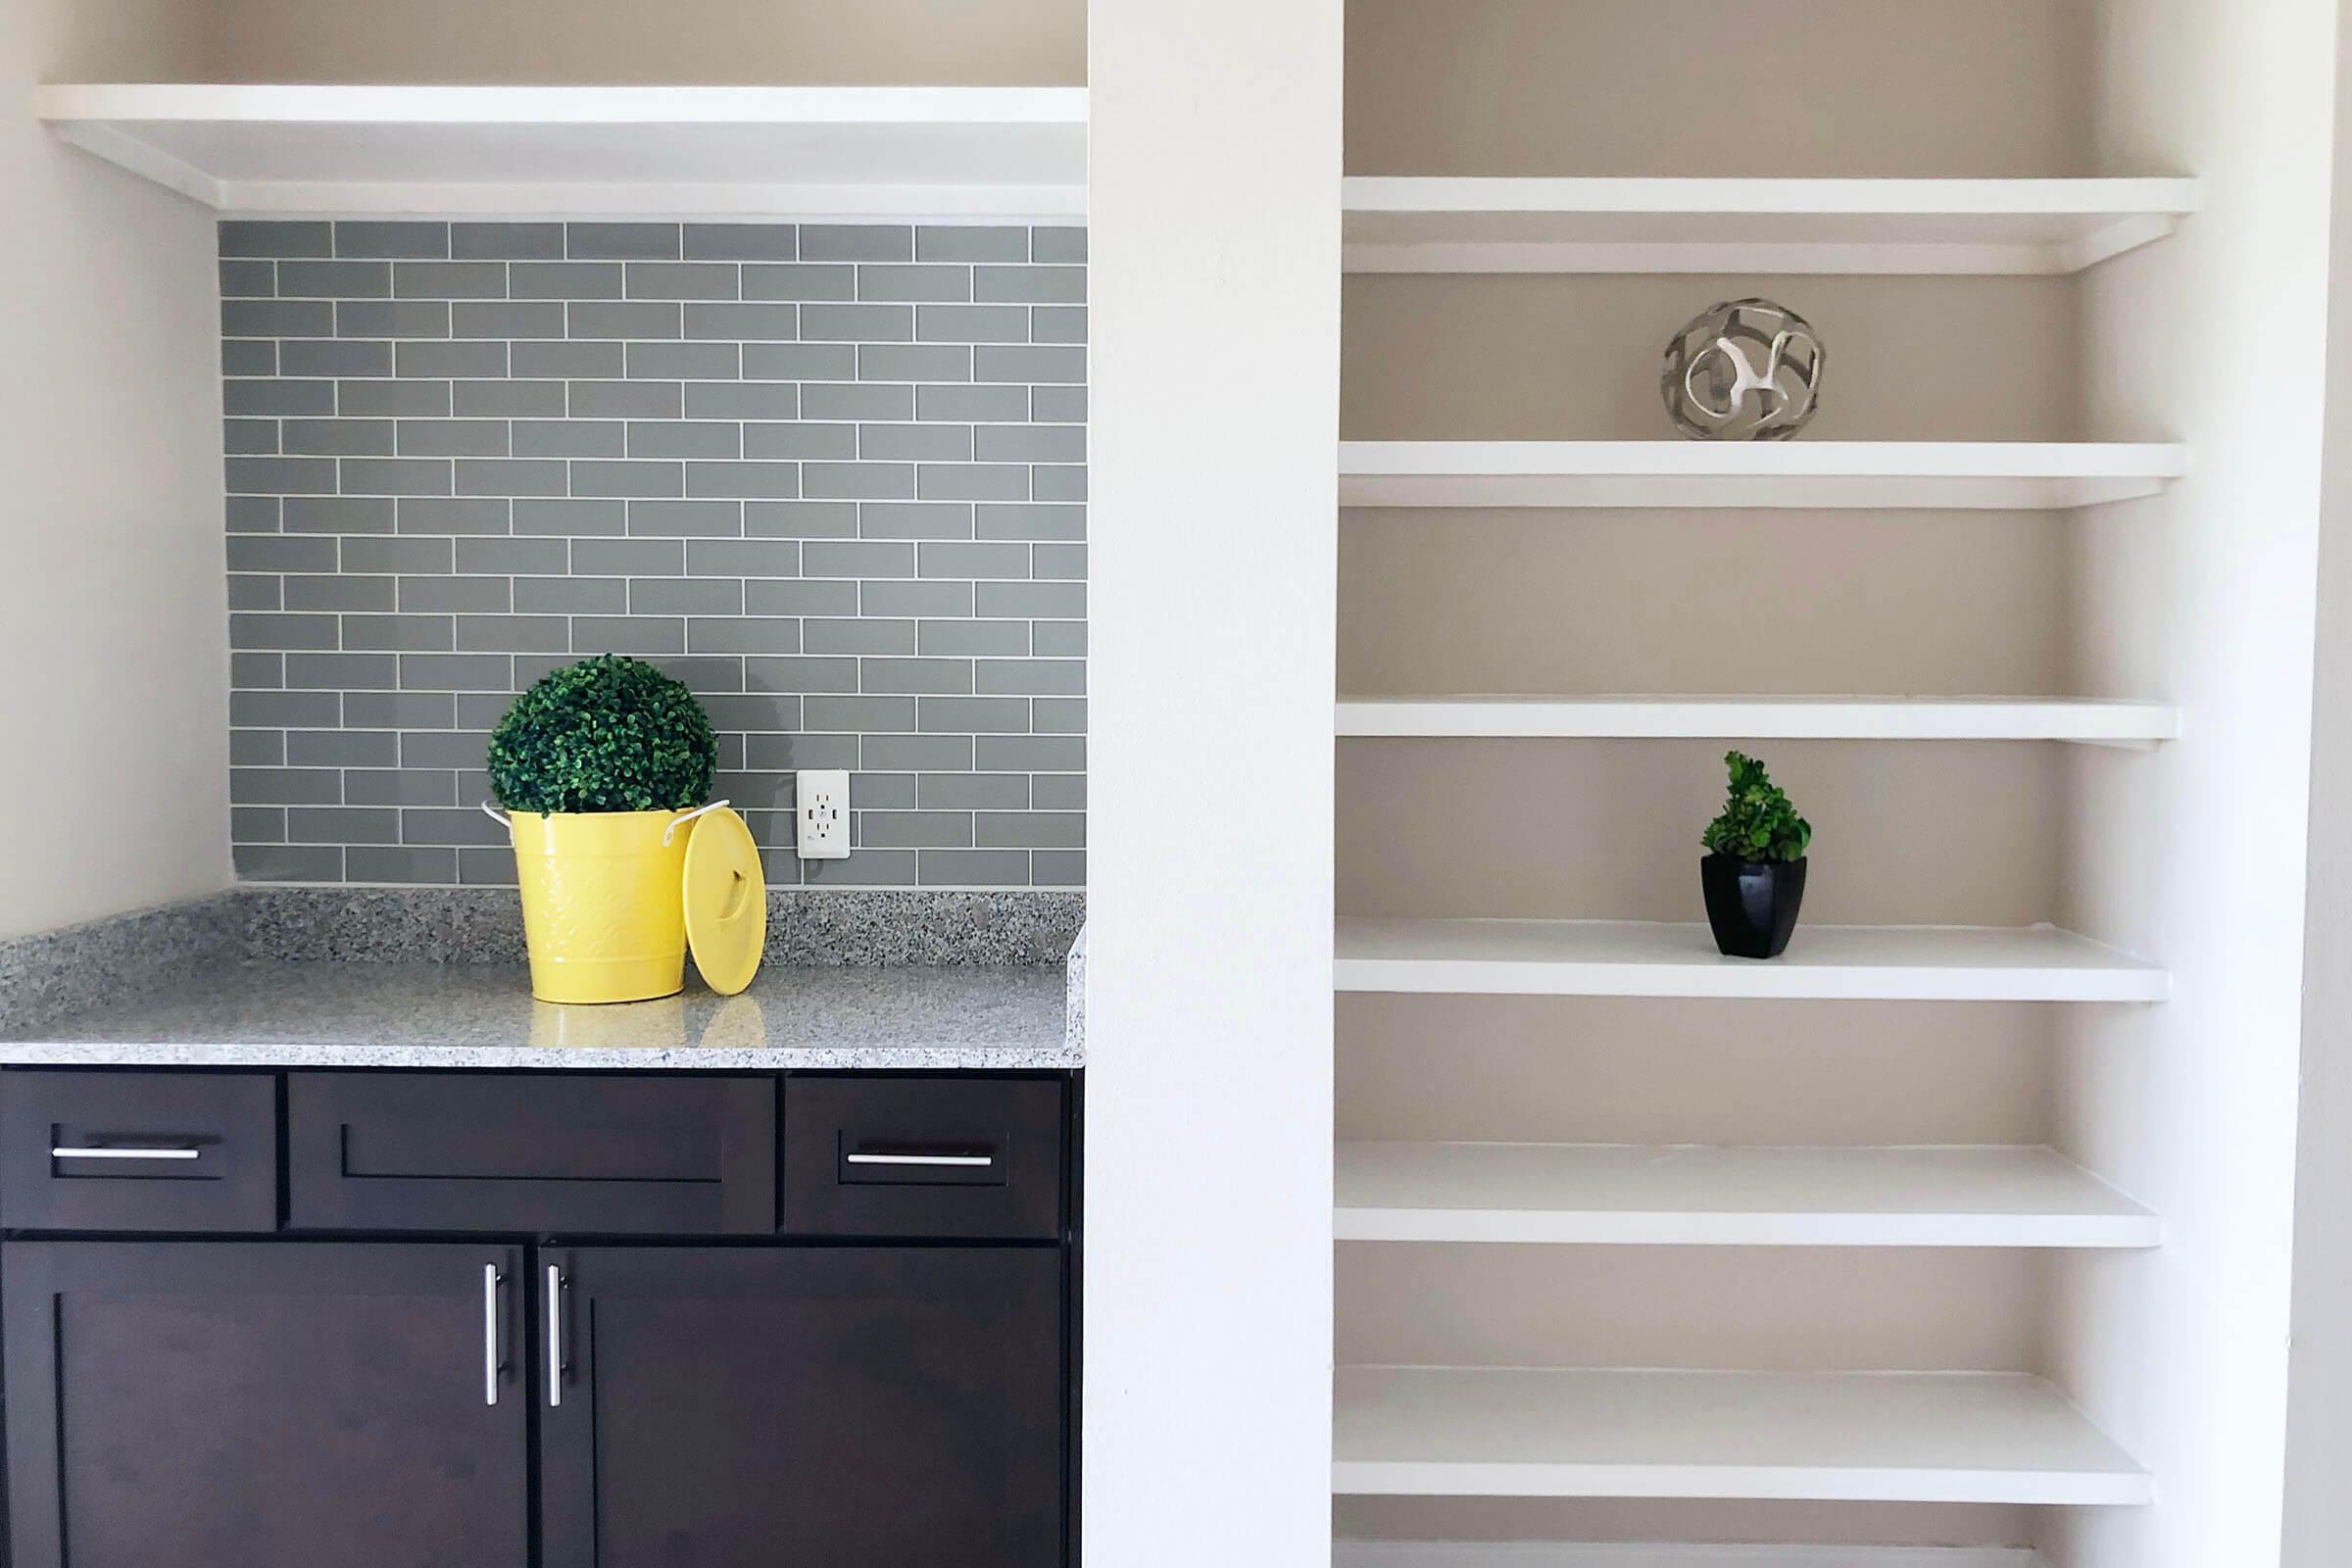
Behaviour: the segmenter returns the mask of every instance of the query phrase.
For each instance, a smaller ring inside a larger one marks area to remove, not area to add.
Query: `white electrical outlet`
[[[804,770],[796,773],[796,853],[801,859],[842,859],[850,857],[850,773],[846,770]]]

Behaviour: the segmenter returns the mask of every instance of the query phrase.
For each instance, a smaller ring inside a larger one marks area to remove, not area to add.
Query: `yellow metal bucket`
[[[573,1004],[633,1002],[667,996],[681,991],[687,943],[681,895],[686,846],[695,823],[673,809],[630,812],[557,813],[512,812],[512,833],[517,866],[533,995],[543,1002]]]

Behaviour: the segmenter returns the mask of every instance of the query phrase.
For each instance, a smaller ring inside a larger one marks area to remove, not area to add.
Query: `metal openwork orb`
[[[1794,312],[1766,299],[1750,298],[1718,304],[1691,320],[1668,343],[1660,386],[1671,418],[1684,435],[1705,440],[1783,440],[1794,436],[1815,415],[1827,354],[1810,324]]]

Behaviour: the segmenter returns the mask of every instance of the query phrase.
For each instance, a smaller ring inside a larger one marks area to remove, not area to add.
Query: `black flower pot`
[[[1709,923],[1720,952],[1726,956],[1760,959],[1777,957],[1785,951],[1796,923],[1806,880],[1806,858],[1789,861],[1756,861],[1711,853],[1701,859],[1702,887]]]

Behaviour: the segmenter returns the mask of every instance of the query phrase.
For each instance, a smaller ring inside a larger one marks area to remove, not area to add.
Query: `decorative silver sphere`
[[[1666,347],[1660,390],[1673,422],[1688,437],[1708,440],[1786,440],[1795,435],[1815,414],[1827,354],[1810,324],[1793,311],[1766,299],[1750,298],[1717,304],[1682,328]]]

